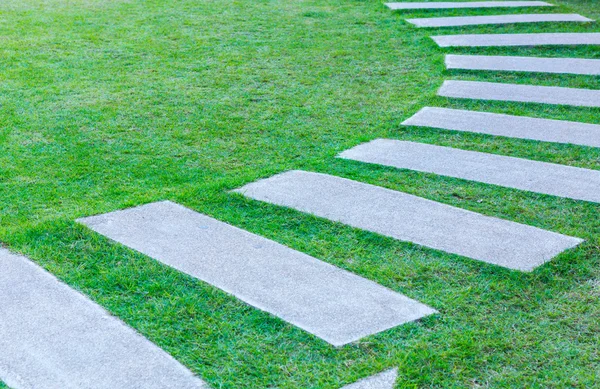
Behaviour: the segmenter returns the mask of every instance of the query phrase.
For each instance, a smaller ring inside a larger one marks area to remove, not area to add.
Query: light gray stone
[[[451,27],[458,26],[481,25],[511,24],[518,23],[553,22],[591,22],[592,20],[577,14],[520,14],[516,15],[505,15],[483,16],[451,17],[422,18],[410,19],[406,19],[406,21],[418,27]]]
[[[578,89],[574,88],[541,86],[497,83],[486,82],[466,81],[450,80],[444,82],[437,94],[441,96],[458,98],[488,100],[537,103],[563,105],[590,107],[600,107],[600,90]]]
[[[529,271],[549,260],[563,251],[579,244],[582,240],[529,226],[483,215],[404,193],[325,174],[300,171],[289,171],[245,186],[235,191],[254,199],[292,208],[331,220],[391,237],[513,269]]]
[[[457,131],[479,133],[493,135],[550,142],[565,143],[595,147],[600,147],[600,125],[584,123],[535,118],[492,113],[433,107],[425,107],[410,118],[402,123],[404,125],[429,127]]]
[[[361,380],[355,383],[345,386],[340,389],[393,389],[397,378],[397,369],[395,368]]]
[[[600,75],[600,60],[594,59],[564,58],[515,57],[513,56],[491,56],[469,55],[446,55],[446,68],[451,69],[482,70],[532,72],[573,74],[590,75]]]
[[[59,281],[53,276],[23,256],[15,255],[0,247],[0,379],[14,389],[113,389],[118,388],[171,389],[208,389],[207,385],[166,353],[84,296]]]
[[[396,2],[386,3],[387,7],[393,10],[404,10],[427,9],[448,9],[471,8],[501,8],[522,7],[545,6],[552,6],[552,4],[542,1],[476,1],[458,2],[454,1],[450,2],[438,1],[440,2]]]
[[[441,47],[478,47],[501,46],[533,46],[556,45],[600,45],[600,33],[532,33],[530,34],[474,34],[433,36],[432,39]]]
[[[361,338],[434,313],[433,309],[373,282],[272,241],[200,214],[177,204],[165,201],[78,220],[97,232],[183,272],[215,286],[257,308],[266,311],[303,329],[336,346],[340,346]]]
[[[340,154],[341,158],[382,165],[431,173],[545,194],[593,202],[600,202],[600,171],[492,154],[458,149],[427,144],[387,139],[378,139],[349,149]]]

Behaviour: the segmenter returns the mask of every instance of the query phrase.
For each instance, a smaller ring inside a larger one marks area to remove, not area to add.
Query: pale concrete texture
[[[302,171],[290,171],[249,184],[235,191],[254,199],[292,208],[334,221],[402,240],[514,269],[529,271],[549,260],[563,251],[579,244],[583,240],[528,226],[487,216],[404,193],[329,175]]]
[[[551,22],[591,22],[592,20],[576,14],[522,14],[518,15],[505,15],[483,16],[451,17],[420,18],[410,19],[406,19],[406,21],[418,27],[451,27],[458,26],[481,25],[507,24],[522,23]]]
[[[542,1],[484,1],[448,2],[440,1],[438,2],[396,2],[386,3],[387,7],[393,10],[427,9],[448,9],[471,8],[499,8],[543,6],[552,6],[552,4]]]
[[[340,389],[393,389],[397,378],[397,369],[391,369],[389,370],[370,377],[363,379],[355,383],[345,386]]]
[[[600,125],[536,118],[492,113],[443,108],[425,107],[401,124],[405,125],[430,127],[457,131],[478,133],[501,136],[550,142],[565,143],[595,147],[600,147]]]
[[[432,39],[441,47],[474,47],[497,46],[532,46],[555,45],[600,45],[600,33],[532,33],[530,34],[474,34],[433,36]]]
[[[13,389],[129,389],[208,389],[207,385],[166,353],[86,297],[62,283],[53,276],[23,256],[15,255],[0,247],[0,378]]]
[[[593,202],[600,202],[600,171],[486,153],[464,150],[421,143],[384,139],[379,139],[355,147],[340,154],[342,158],[383,165],[403,169],[408,169],[475,181],[551,195]]]
[[[165,201],[78,220],[97,232],[183,272],[215,286],[257,308],[266,311],[303,329],[336,346],[340,346],[361,338],[434,313],[434,310],[418,302],[363,278],[280,244],[232,226],[168,201]]]
[[[484,70],[499,71],[508,71],[531,72],[572,74],[591,75],[600,75],[600,60],[594,59],[562,58],[517,57],[509,56],[490,56],[468,55],[446,55],[446,68],[451,69]]]
[[[439,96],[458,98],[488,100],[502,101],[523,102],[590,107],[600,107],[600,90],[580,89],[572,88],[496,83],[487,82],[467,81],[450,80],[444,82],[438,93]]]

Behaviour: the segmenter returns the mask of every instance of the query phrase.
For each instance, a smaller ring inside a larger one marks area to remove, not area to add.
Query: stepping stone
[[[529,191],[574,199],[600,203],[600,171],[498,155],[420,143],[385,139],[379,139],[355,147],[341,153],[340,157],[363,162],[419,171]]]
[[[364,379],[352,384],[345,386],[340,389],[393,389],[397,378],[397,369],[391,369],[389,370],[370,377]]]
[[[573,88],[511,84],[484,82],[449,80],[444,82],[438,93],[439,96],[458,98],[503,101],[540,103],[549,104],[589,107],[600,107],[600,90],[579,89]]]
[[[478,34],[456,35],[433,36],[432,39],[441,47],[478,47],[501,46],[533,46],[556,45],[600,45],[600,33],[534,33],[530,34]]]
[[[178,270],[211,284],[257,308],[266,311],[311,333],[336,346],[340,346],[367,336],[434,313],[433,309],[373,282],[272,241],[216,220],[171,202],[165,201],[78,220],[95,231]]]
[[[523,14],[520,15],[477,16],[459,17],[444,17],[428,18],[406,19],[406,21],[419,27],[449,27],[458,26],[481,25],[509,24],[520,23],[551,22],[592,22],[592,20],[576,14],[531,14],[527,15]]]
[[[533,72],[590,75],[600,75],[600,60],[594,59],[562,58],[517,57],[511,56],[491,56],[469,55],[446,55],[446,68],[451,69],[482,70]]]
[[[90,389],[137,388],[152,389],[208,389],[207,385],[165,352],[83,295],[66,285],[28,259],[0,248],[0,329],[0,379],[14,389],[42,388],[47,389],[63,389],[67,388]]]
[[[329,175],[302,171],[289,171],[245,186],[235,191],[250,198],[292,208],[334,221],[401,240],[472,258],[512,269],[527,271],[532,270],[567,249],[580,244],[582,240],[529,226],[483,215],[404,193]]]
[[[485,134],[550,142],[565,143],[595,147],[600,147],[600,125],[556,120],[545,119],[463,110],[443,108],[425,107],[403,123],[403,125],[429,127],[450,130]]]
[[[429,9],[448,9],[471,8],[500,8],[504,7],[508,8],[513,7],[553,6],[553,5],[543,1],[486,1],[450,2],[442,2],[398,2],[386,3],[386,6],[392,10],[406,10]]]

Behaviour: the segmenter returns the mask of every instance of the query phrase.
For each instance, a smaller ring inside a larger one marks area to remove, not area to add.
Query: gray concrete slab
[[[345,386],[340,389],[393,389],[397,378],[397,369],[395,368],[386,371],[361,380],[355,383]]]
[[[402,240],[509,268],[527,271],[532,270],[567,249],[578,245],[582,240],[529,226],[483,215],[404,193],[329,175],[302,171],[289,171],[245,186],[235,191],[250,198],[292,208],[334,221]]]
[[[545,194],[574,199],[600,203],[600,171],[505,156],[420,143],[386,139],[377,139],[345,151],[340,154],[340,158],[430,173]]]
[[[465,132],[469,132],[541,141],[573,144],[594,147],[600,147],[600,125],[583,123],[536,118],[456,109],[429,107],[425,107],[413,116],[402,123],[403,125],[428,127]]]
[[[504,24],[527,23],[550,22],[591,22],[592,20],[577,14],[520,14],[516,15],[505,15],[483,16],[451,17],[420,18],[410,19],[406,19],[406,21],[418,27],[448,27],[478,25],[493,25]]]
[[[446,68],[451,69],[482,70],[499,71],[533,72],[590,75],[600,75],[600,60],[596,59],[562,58],[519,57],[511,56],[492,56],[470,55],[446,55]]]
[[[441,47],[481,47],[504,46],[535,46],[558,45],[600,45],[600,33],[533,33],[529,34],[476,34],[454,35],[432,36],[432,39]]]
[[[434,2],[394,2],[386,3],[387,7],[393,10],[407,10],[430,9],[448,9],[471,8],[501,8],[524,7],[549,6],[553,6],[552,4],[542,1],[472,1],[462,2],[452,1],[450,2],[440,1]]]
[[[216,220],[171,202],[165,201],[78,220],[97,232],[183,272],[215,286],[257,308],[266,311],[307,331],[336,346],[340,346],[367,336],[434,313],[434,310],[418,302],[363,278],[280,244]]]
[[[501,101],[524,102],[589,107],[600,107],[600,90],[581,89],[573,88],[526,85],[484,82],[468,81],[449,80],[444,82],[438,93],[439,96],[458,98]]]
[[[113,389],[118,388],[171,389],[208,389],[207,385],[166,353],[86,297],[62,283],[53,276],[23,256],[15,255],[0,247],[0,379],[14,389]]]

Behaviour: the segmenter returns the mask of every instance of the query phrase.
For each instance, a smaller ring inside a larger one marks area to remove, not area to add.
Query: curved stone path
[[[309,332],[336,347],[436,312],[432,308],[356,275],[279,244],[169,202],[161,202],[79,220],[93,230],[212,285]],[[0,322],[0,377],[15,389],[36,388],[118,389],[150,388],[207,388],[205,383],[163,351],[79,293],[64,284],[26,258],[0,248],[0,311],[6,319]],[[397,191],[319,173],[290,171],[236,189],[248,197],[289,207],[388,236],[516,270],[530,271],[583,241],[578,238],[480,214]],[[394,140],[378,140],[346,150],[340,157],[537,192],[597,202],[600,172],[497,155]],[[600,125],[434,107],[426,107],[402,124],[593,147],[600,147]],[[600,107],[600,91],[595,90],[450,80],[444,83],[438,94],[449,97]],[[584,59],[448,55],[446,62],[448,69],[561,73],[600,75],[600,60]],[[524,46],[543,45],[600,45],[600,33],[554,33],[546,34],[462,34],[431,37],[442,47]],[[572,14],[517,15],[423,18],[407,20],[418,27],[441,27],[492,24],[549,22],[592,22],[584,16]],[[545,1],[501,1],[433,2],[387,3],[391,10],[552,7]],[[344,389],[392,389],[398,373],[394,368],[344,387]]]

